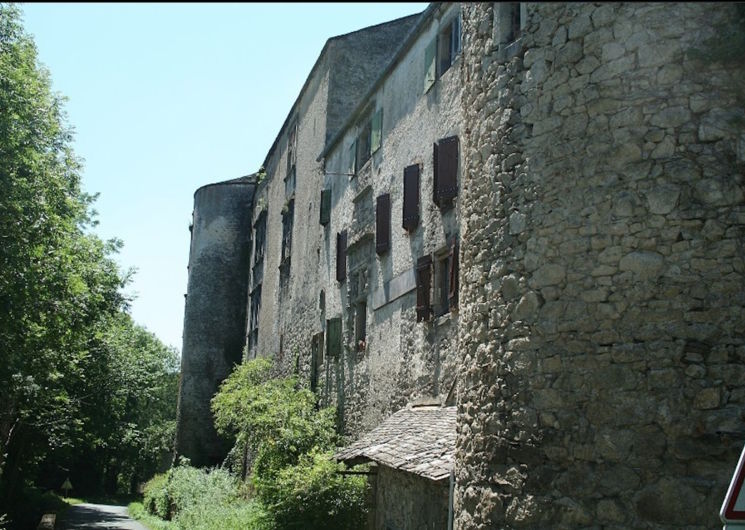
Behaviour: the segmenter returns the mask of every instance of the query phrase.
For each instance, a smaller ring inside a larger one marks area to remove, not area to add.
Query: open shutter
[[[357,149],[357,144],[356,140],[352,142],[349,148],[348,155],[348,163],[347,172],[351,177],[356,173],[357,163],[356,165]]]
[[[449,303],[449,308],[452,310],[457,308],[458,302],[459,276],[459,246],[457,241],[455,238],[451,245],[449,259],[449,279],[448,283],[449,287],[448,299]]]
[[[432,187],[433,197],[433,201],[436,205],[440,206],[440,196],[439,173],[439,147],[437,141],[433,145],[433,178]]]
[[[331,189],[325,189],[321,191],[320,216],[320,224],[325,225],[330,222],[331,204]]]
[[[434,153],[435,176],[434,181],[434,193],[436,197],[435,203],[442,208],[451,205],[453,199],[457,197],[458,191],[457,177],[459,162],[459,143],[457,135],[440,140],[435,146]]]
[[[419,181],[420,167],[418,164],[409,166],[404,169],[404,179],[403,202],[403,220],[402,227],[408,231],[412,231],[417,227],[419,220]]]
[[[425,50],[425,63],[424,67],[425,71],[424,80],[424,92],[426,93],[436,80],[436,59],[437,39],[435,38],[430,43]]]
[[[391,219],[391,207],[390,194],[385,194],[378,197],[376,203],[376,253],[379,255],[388,251],[390,247]]]
[[[346,265],[347,243],[347,231],[345,230],[337,234],[336,278],[337,281],[342,282],[346,279]]]
[[[417,261],[416,271],[417,315],[417,322],[424,320],[429,320],[432,314],[432,309],[430,296],[431,284],[432,259],[430,255],[420,257]]]
[[[342,350],[342,324],[341,317],[338,317],[327,320],[327,357],[332,358],[339,358]]]
[[[383,109],[379,108],[372,118],[371,127],[371,153],[376,152],[380,148],[382,141],[382,115]]]

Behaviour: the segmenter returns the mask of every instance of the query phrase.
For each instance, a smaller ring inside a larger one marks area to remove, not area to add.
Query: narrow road
[[[72,506],[66,511],[64,516],[57,524],[55,528],[59,530],[146,530],[148,529],[128,516],[126,506],[121,506],[84,503]]]

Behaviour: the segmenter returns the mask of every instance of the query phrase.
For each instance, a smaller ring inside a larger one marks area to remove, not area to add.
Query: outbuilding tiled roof
[[[381,465],[395,469],[405,471],[436,481],[448,478],[453,468],[456,436],[456,407],[427,406],[402,409],[394,414],[377,427],[349,446],[336,453],[336,460],[347,462],[373,461]]]

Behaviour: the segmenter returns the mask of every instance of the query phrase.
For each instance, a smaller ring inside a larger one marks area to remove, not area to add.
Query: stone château
[[[711,528],[719,525],[717,513],[745,438],[745,94],[745,13],[741,5],[692,3],[433,3],[422,13],[328,40],[258,172],[201,188],[195,192],[176,451],[199,465],[217,465],[229,450],[213,431],[208,399],[240,359],[271,356],[279,373],[297,373],[325,405],[336,405],[339,430],[357,441],[339,453],[340,460],[375,462],[373,527],[382,529],[437,528]]]

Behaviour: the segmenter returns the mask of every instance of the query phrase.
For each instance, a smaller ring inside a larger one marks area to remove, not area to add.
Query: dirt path
[[[122,506],[95,504],[79,504],[70,507],[66,512],[63,519],[58,522],[55,528],[59,530],[146,530],[148,529],[128,516],[126,506]]]

